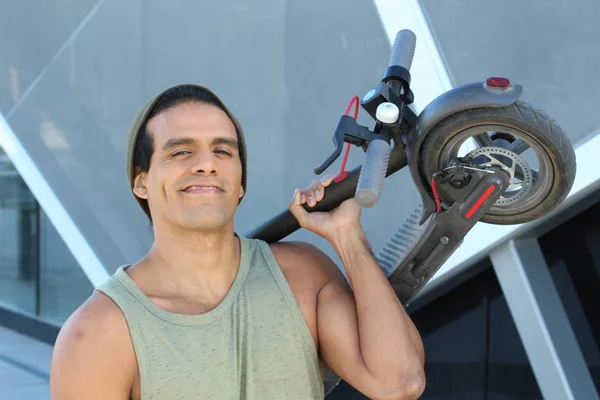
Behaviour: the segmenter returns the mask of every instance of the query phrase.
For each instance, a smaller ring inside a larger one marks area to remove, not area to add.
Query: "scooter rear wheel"
[[[529,103],[518,101],[509,106],[498,108],[475,108],[456,113],[446,118],[436,125],[427,135],[420,150],[421,171],[428,182],[434,173],[447,167],[452,159],[466,155],[470,150],[465,148],[467,139],[474,138],[479,147],[476,154],[480,154],[477,158],[483,168],[493,163],[504,164],[515,172],[510,187],[482,218],[480,221],[495,224],[516,224],[528,222],[543,217],[557,207],[565,198],[572,187],[576,172],[576,159],[574,150],[568,138],[558,124],[542,111],[534,109]],[[440,193],[441,199],[446,205],[451,205],[454,200]]]

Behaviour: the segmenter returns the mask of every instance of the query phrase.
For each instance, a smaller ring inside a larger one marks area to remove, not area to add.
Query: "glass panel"
[[[284,2],[271,0],[239,0],[207,3],[176,0],[164,2],[106,0],[46,71],[7,121],[77,226],[109,272],[126,263],[134,262],[145,254],[153,239],[146,220],[128,188],[125,172],[125,152],[127,131],[137,111],[150,96],[176,83],[191,82],[205,84],[216,91],[242,122],[248,141],[248,192],[236,216],[236,229],[243,234],[287,207],[295,186],[306,187],[314,178],[313,169],[321,164],[334,149],[331,137],[338,119],[354,94],[362,95],[380,80],[389,59],[390,46],[373,2],[323,1]],[[365,228],[375,246],[386,241],[419,201],[407,170],[388,181],[378,208],[365,211]],[[335,259],[331,246],[308,232],[299,232],[291,239],[308,241],[320,245]],[[347,166],[353,168],[361,163],[365,153],[354,147]],[[341,158],[328,172],[339,172]],[[364,111],[359,117],[367,124]]]
[[[65,322],[69,315],[87,299],[92,293],[94,288],[85,274],[45,214],[42,213],[40,221],[41,241],[41,253],[40,314],[42,318],[60,325]]]
[[[1,1],[0,22],[0,94],[0,109],[5,115],[20,101],[24,98],[29,87],[48,64],[54,56],[91,11],[98,0],[81,0],[65,2],[59,2],[39,0],[29,0],[25,1]]]
[[[597,110],[597,100],[600,96],[600,87],[597,83],[597,72],[600,67],[600,26],[597,22],[597,17],[600,13],[600,2],[584,0],[555,0],[533,1],[509,0],[500,2],[488,0],[460,0],[456,1],[420,0],[454,86],[484,80],[490,76],[504,76],[524,86],[523,99],[548,112],[551,117],[557,120],[574,144],[600,131],[600,120]]]
[[[37,254],[38,244],[38,206],[31,193],[2,149],[0,147],[0,303],[19,310],[34,314],[36,310],[36,279],[38,268],[38,258]]]

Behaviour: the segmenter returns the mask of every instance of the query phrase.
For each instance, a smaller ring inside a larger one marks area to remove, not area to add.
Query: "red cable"
[[[339,175],[334,180],[336,183],[344,179],[348,174],[348,173],[345,169],[346,164],[348,157],[351,145],[350,143],[347,143],[346,149],[342,163]],[[345,115],[349,115],[349,113],[353,105],[355,106],[354,113],[354,119],[356,120],[358,116],[359,108],[359,97],[356,95],[351,99],[345,112]]]
[[[348,115],[353,104],[355,105],[354,115],[354,119],[357,119],[359,108],[358,110],[359,102],[359,97],[356,95],[354,95],[351,100],[345,112],[345,115]]]
[[[440,213],[441,211],[441,204],[438,192],[436,186],[436,179],[434,178],[432,178],[431,185],[435,200],[437,208],[437,213]]]

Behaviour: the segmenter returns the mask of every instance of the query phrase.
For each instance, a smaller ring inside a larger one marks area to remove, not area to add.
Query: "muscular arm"
[[[96,293],[69,318],[59,333],[53,352],[50,381],[51,400],[74,400],[78,399],[95,400],[126,400],[130,398],[133,379],[136,369],[135,358],[125,319],[116,305],[104,294]]]
[[[329,271],[330,280],[320,291],[318,297],[318,331],[321,355],[330,368],[349,383],[369,397],[380,399],[409,399],[418,398],[424,389],[424,351],[420,336],[371,252],[362,228],[358,226],[332,238],[330,242],[339,255],[345,267],[353,291],[348,286],[344,278],[330,259],[323,254],[319,256],[321,265]]]
[[[326,239],[338,253],[343,263],[353,290],[349,288],[347,283],[335,265],[325,254],[314,248],[307,249],[299,267],[308,265],[312,267],[314,279],[324,282],[318,291],[317,300],[317,330],[320,355],[331,369],[357,389],[369,397],[377,399],[414,399],[420,396],[425,386],[423,345],[417,330],[405,311],[371,251],[365,234],[360,224],[361,208],[354,198],[347,199],[332,211],[324,212],[314,211],[309,213],[303,206],[313,207],[324,198],[325,188],[334,180],[332,175],[313,183],[307,191],[296,190],[289,209],[302,227]]]

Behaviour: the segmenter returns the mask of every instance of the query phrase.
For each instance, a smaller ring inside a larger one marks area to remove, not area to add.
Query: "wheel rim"
[[[464,155],[473,150],[474,146],[482,145],[502,148],[515,153],[524,159],[533,174],[533,181],[526,194],[520,197],[518,202],[503,201],[499,199],[489,210],[486,214],[499,215],[515,215],[530,210],[542,202],[551,190],[554,179],[553,163],[545,150],[535,139],[521,131],[507,126],[491,124],[475,126],[465,129],[457,133],[445,144],[440,153],[437,165],[439,170],[448,165],[452,159]],[[525,178],[526,172],[522,170],[521,174],[517,174],[516,181],[511,180],[511,188],[518,187],[520,178]],[[474,141],[466,142],[473,137]],[[475,140],[479,145],[474,145]]]

